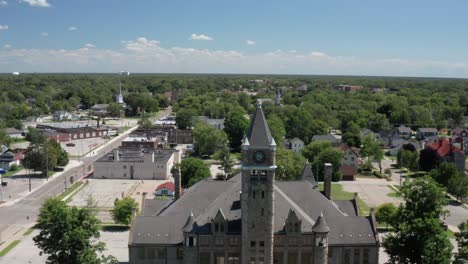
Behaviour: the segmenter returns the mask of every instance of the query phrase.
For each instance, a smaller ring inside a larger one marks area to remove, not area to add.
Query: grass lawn
[[[75,182],[71,187],[67,188],[64,192],[57,196],[57,198],[62,199],[78,188],[85,183],[81,182]]]
[[[12,249],[18,244],[20,243],[20,240],[15,240],[6,247],[0,252],[0,257],[3,257],[4,256]]]
[[[9,170],[3,175],[1,176],[4,177],[9,177],[22,170],[23,168],[22,166],[18,166],[16,170]]]
[[[31,234],[35,229],[33,228],[29,228],[23,235],[23,236],[27,236]]]
[[[332,200],[350,200],[354,199],[354,193],[350,192],[347,192],[343,190],[343,186],[340,184],[332,184],[331,196]],[[360,215],[365,216],[369,215],[370,211],[369,207],[363,200],[359,198],[358,200],[358,204],[360,211]],[[323,192],[323,183],[319,183],[319,190]]]
[[[454,233],[455,232],[450,231],[452,230],[447,229],[445,232],[449,239],[455,239],[456,237]]]

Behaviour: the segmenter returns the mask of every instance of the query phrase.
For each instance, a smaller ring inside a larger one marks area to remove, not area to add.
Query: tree
[[[358,147],[358,149],[361,145],[360,136],[361,135],[350,132],[345,132],[342,137],[342,141],[346,144],[351,147]]]
[[[192,127],[193,125],[194,119],[197,114],[197,112],[193,109],[182,109],[178,111],[176,117],[176,123],[179,129],[188,129]]]
[[[416,171],[418,168],[418,153],[415,151],[406,150],[402,148],[398,151],[397,156],[397,165],[399,168],[403,167],[407,168],[412,171]]]
[[[277,144],[277,147],[282,147],[283,138],[285,137],[286,133],[285,127],[283,121],[277,116],[278,115],[272,114],[267,118],[267,122],[271,132],[272,136]]]
[[[448,238],[444,232],[440,218],[443,212],[443,208],[447,203],[444,191],[432,178],[427,176],[408,181],[404,184],[400,191],[401,196],[405,201],[400,205],[390,223],[395,232],[389,234],[384,240],[383,245],[389,257],[389,263],[417,263],[440,264],[450,263],[451,253],[452,247]]]
[[[430,173],[431,176],[435,181],[444,186],[448,187],[449,180],[457,177],[459,173],[455,164],[450,162],[442,162],[437,168],[432,170]]]
[[[138,204],[133,198],[129,197],[125,197],[121,200],[117,199],[114,202],[114,207],[111,212],[113,218],[115,222],[121,224],[126,225],[130,225],[131,222],[138,209]]]
[[[310,143],[302,150],[302,154],[311,164],[314,173],[318,172],[317,176],[319,181],[323,180],[324,174],[324,163],[331,163],[333,167],[332,181],[337,181],[341,180],[342,176],[340,168],[342,157],[343,159],[343,153],[339,150],[331,146],[330,142],[322,141],[315,141]]]
[[[229,149],[226,147],[224,147],[216,153],[216,159],[220,161],[221,167],[223,170],[225,174],[225,176],[228,176],[232,171],[232,170],[234,163],[231,157]]]
[[[47,140],[43,133],[37,129],[36,128],[28,127],[28,132],[27,132],[25,137],[27,141],[28,141],[32,144],[30,145],[38,145],[42,144]]]
[[[462,198],[464,198],[468,196],[468,177],[467,177],[461,173],[457,173],[454,177],[450,178],[448,182],[447,191],[452,194],[458,199],[456,200],[462,200]]]
[[[209,125],[202,122],[198,122],[195,127],[193,131],[193,135],[197,154],[201,156],[206,155],[210,155],[214,153],[218,150],[223,149],[227,147],[227,137],[225,132],[218,130],[214,127]]]
[[[140,128],[146,129],[150,129],[153,128],[153,124],[152,123],[149,119],[150,118],[144,117],[142,117],[138,122]]]
[[[420,151],[419,158],[419,166],[420,170],[426,171],[430,171],[437,167],[440,162],[439,156],[436,150],[434,150],[431,148],[425,148]]]
[[[279,148],[276,152],[276,162],[277,168],[275,174],[275,180],[294,180],[299,179],[304,168],[306,159],[298,153],[288,149]]]
[[[122,106],[121,105],[114,102],[108,105],[107,110],[110,116],[112,116],[114,119],[118,117],[121,117],[123,110]]]
[[[92,263],[96,264],[105,262],[110,263],[115,259],[109,256],[103,256],[102,253],[105,248],[105,244],[101,242],[97,243],[94,241],[100,236],[99,229],[99,221],[87,208],[68,207],[66,203],[56,198],[50,198],[46,200],[41,208],[36,226],[41,232],[32,239],[41,251],[40,254],[48,254],[47,263],[69,263],[73,264],[88,263]]]
[[[455,256],[454,264],[464,264],[468,263],[468,220],[459,225],[458,227],[459,227],[460,232],[459,232],[455,234],[458,245],[458,252]]]
[[[382,170],[381,161],[384,157],[384,153],[382,148],[380,144],[381,143],[377,141],[371,136],[367,136],[360,142],[362,143],[361,154],[362,156],[377,162],[379,163],[379,168],[381,174]]]
[[[286,129],[288,138],[292,138],[297,137],[305,142],[306,144],[309,143],[313,136],[327,133],[328,125],[323,121],[314,119],[312,115],[306,109],[302,108],[296,108],[291,114],[286,124]]]
[[[181,170],[181,184],[183,188],[187,188],[193,185],[199,181],[211,176],[211,174],[208,166],[203,160],[196,158],[189,158],[183,159],[180,166]]]
[[[376,212],[375,215],[377,222],[382,223],[386,223],[388,229],[388,225],[392,220],[396,212],[397,208],[391,203],[384,203],[378,207]]]
[[[6,133],[4,129],[0,129],[0,145],[4,145],[9,146],[12,141],[12,140]]]
[[[231,148],[237,151],[241,149],[240,148],[241,142],[247,130],[249,125],[249,121],[245,117],[242,111],[235,109],[228,113],[224,123],[225,127],[224,130],[228,137]]]

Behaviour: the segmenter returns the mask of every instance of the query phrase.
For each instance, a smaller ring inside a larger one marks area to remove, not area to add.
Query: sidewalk
[[[12,178],[8,179],[9,186],[11,182],[13,187],[16,181],[21,181],[21,185],[17,185],[18,189],[23,189],[23,191],[19,190],[14,190],[13,189],[14,193],[5,191],[5,189],[10,187],[3,187],[4,195],[10,193],[13,197],[5,203],[0,204],[0,207],[10,206],[27,197],[46,184],[51,180],[62,175],[64,173],[71,169],[76,168],[82,165],[82,162],[74,160],[70,160],[69,164],[65,167],[63,171],[57,172],[51,176],[48,180],[43,178],[39,179],[34,179],[35,183],[32,186],[31,192],[29,192],[29,187],[28,180],[22,179],[16,179]],[[38,184],[37,183],[38,180],[42,182]],[[21,171],[15,174],[16,175],[22,172]],[[5,201],[5,195],[4,196]]]

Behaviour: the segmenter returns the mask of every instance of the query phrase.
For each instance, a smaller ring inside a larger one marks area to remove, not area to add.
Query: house
[[[376,133],[371,130],[366,128],[362,128],[360,131],[360,138],[364,138],[365,137],[370,136],[377,140],[381,140],[381,138],[382,138],[380,133]]]
[[[19,130],[15,128],[7,128],[6,127],[5,132],[9,137],[14,138],[21,139],[25,137],[25,134],[23,130]]]
[[[109,105],[110,104],[95,104],[90,108],[90,112],[92,115],[99,116],[104,116],[108,115],[108,113],[107,109]]]
[[[159,185],[155,190],[155,196],[169,196],[173,197],[175,194],[175,186],[174,182],[166,182],[164,183]]]
[[[424,140],[425,138],[437,136],[438,134],[438,130],[435,128],[418,128],[416,134],[416,139],[420,140]]]
[[[459,171],[464,172],[465,168],[465,154],[463,150],[457,147],[452,143],[452,139],[442,138],[433,144],[429,144],[425,146],[425,150],[427,148],[431,149],[436,152],[438,162],[453,162],[456,166]]]
[[[171,170],[175,163],[180,163],[179,151],[170,149],[149,149],[131,148],[119,147],[107,153],[102,157],[94,162],[94,178],[113,179],[139,179],[168,180],[171,174]]]
[[[53,121],[59,121],[72,120],[73,116],[71,113],[61,110],[63,111],[58,111],[54,112],[53,117]]]
[[[395,138],[407,139],[407,140],[411,138],[412,134],[412,132],[411,128],[407,127],[403,125],[400,125],[399,127],[395,129],[393,134],[392,137]]]
[[[452,129],[451,134],[452,137],[457,137],[468,138],[468,129],[459,127],[458,127],[454,129]]]
[[[330,199],[331,187],[332,164],[325,164],[324,194],[310,181],[301,179],[296,181],[274,181],[276,166],[275,160],[276,144],[271,134],[260,104],[259,104],[241,146],[242,152],[241,173],[227,180],[217,180],[209,177],[195,184],[186,190],[183,196],[177,197],[169,203],[152,203],[153,207],[145,206],[141,215],[135,217],[130,230],[128,247],[130,264],[157,263],[174,263],[181,264],[198,263],[202,264],[223,263],[314,263],[320,264],[351,263],[362,263],[377,264],[379,260],[379,239],[374,215],[361,216],[352,200],[337,204]],[[174,170],[174,182],[180,182],[180,170]]]
[[[328,142],[333,146],[339,146],[337,145],[341,144],[341,138],[337,137],[336,135],[330,134],[326,134],[324,135],[314,135],[311,140],[312,142],[317,141],[324,141]]]
[[[387,151],[390,156],[397,156],[398,153],[401,148],[403,148],[403,146],[409,144],[413,145],[416,150],[419,151],[421,148],[421,144],[418,142],[413,140],[397,139],[396,140],[392,140],[390,145],[387,146]],[[426,139],[429,140],[429,139],[430,138]]]
[[[19,166],[21,161],[24,157],[25,156],[21,153],[15,153],[10,149],[5,146],[2,145],[0,148],[0,168],[4,168],[2,169],[7,170],[13,165],[15,165]]]
[[[224,130],[224,124],[225,120],[224,118],[220,119],[215,119],[204,116],[199,116],[199,120],[200,120],[206,124],[212,126],[218,130]]]
[[[357,173],[359,166],[359,149],[346,145],[342,145],[338,148],[343,152],[343,156],[340,169],[341,169],[342,175],[342,179],[345,180],[355,180],[355,177]]]
[[[301,151],[304,147],[304,142],[298,138],[296,136],[295,138],[288,140],[290,139],[285,139],[284,144],[285,147],[292,150],[297,153],[300,153]]]
[[[335,85],[334,88],[335,90],[343,92],[353,92],[363,90],[364,88],[363,86],[351,85]]]
[[[453,141],[453,144],[464,151],[467,156],[468,154],[468,129],[459,127],[452,130],[451,133]]]

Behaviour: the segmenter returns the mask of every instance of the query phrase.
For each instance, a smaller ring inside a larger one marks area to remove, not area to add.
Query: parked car
[[[66,146],[71,147],[77,146],[73,143],[67,143]]]

